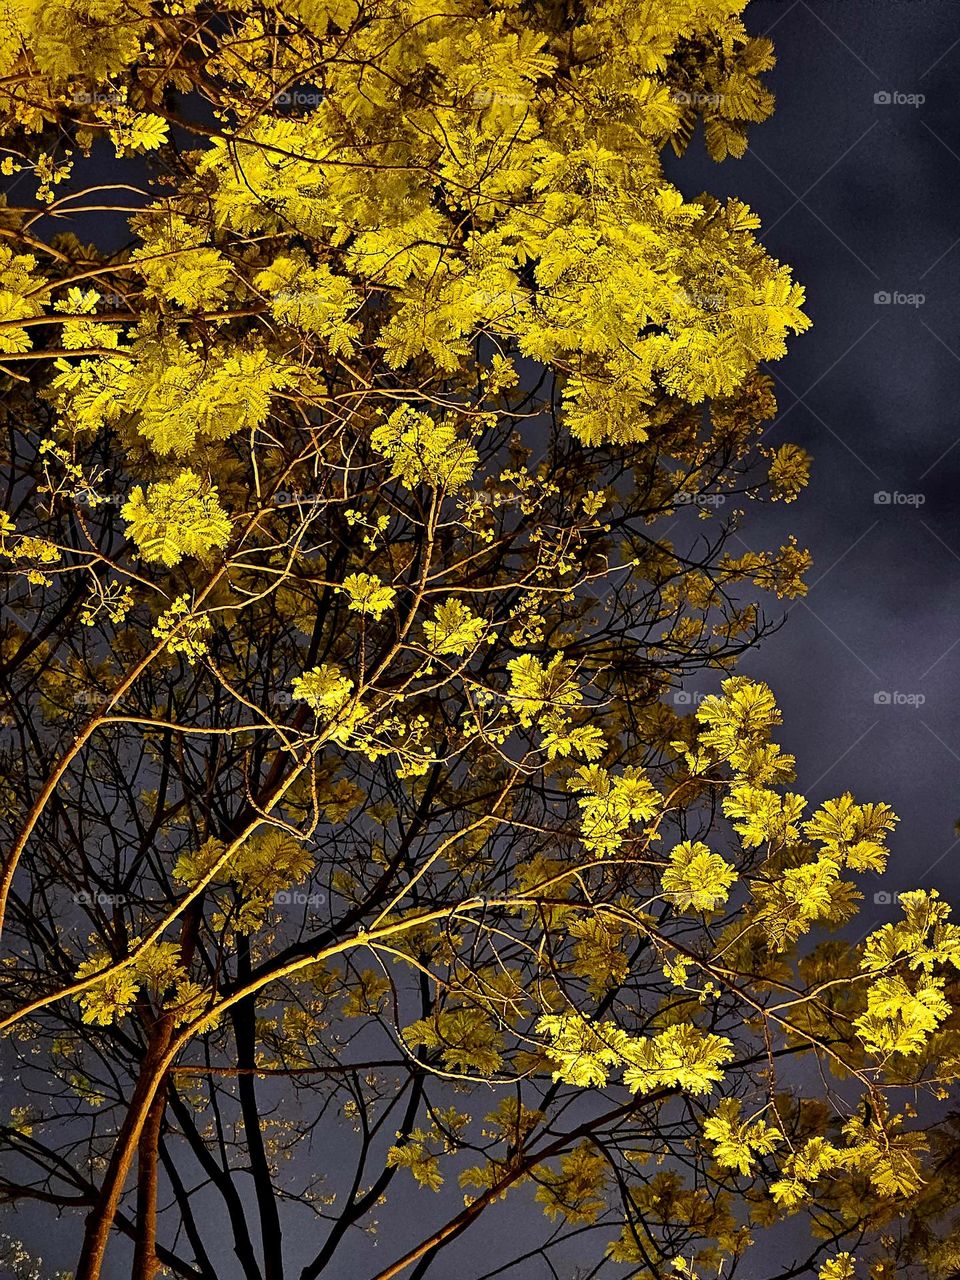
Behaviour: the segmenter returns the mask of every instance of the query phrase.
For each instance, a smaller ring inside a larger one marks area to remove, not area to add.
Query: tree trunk
[[[157,1053],[155,1044],[151,1044],[144,1059],[125,1119],[119,1133],[96,1204],[88,1216],[75,1280],[99,1280],[111,1230],[140,1139],[167,1068],[163,1053]]]
[[[159,1266],[156,1249],[159,1142],[167,1095],[162,1081],[150,1105],[138,1145],[137,1203],[136,1210],[137,1234],[131,1280],[154,1280]]]

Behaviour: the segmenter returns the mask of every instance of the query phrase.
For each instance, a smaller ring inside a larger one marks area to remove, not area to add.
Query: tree
[[[504,1195],[538,1201],[548,1234],[519,1266],[545,1265],[573,1232],[595,1239],[596,1267],[649,1275],[731,1268],[762,1228],[805,1216],[816,1232],[806,1265],[836,1280],[854,1264],[952,1266],[953,1246],[934,1237],[956,1183],[932,1136],[903,1100],[956,1078],[951,971],[960,938],[934,894],[908,895],[903,918],[857,947],[836,933],[856,914],[855,876],[882,870],[891,811],[844,796],[808,817],[771,732],[779,718],[767,688],[733,675],[689,717],[663,700],[688,674],[730,668],[769,628],[750,589],[798,596],[810,556],[793,542],[756,552],[741,539],[747,504],[796,498],[810,468],[802,449],[762,442],[776,403],[760,366],[806,325],[802,291],[756,241],[757,218],[739,201],[687,200],[663,178],[662,148],[683,149],[700,115],[714,157],[743,154],[747,126],[769,114],[770,42],[749,37],[731,0],[647,4],[313,3],[223,5],[12,1],[4,11],[5,170],[31,198],[2,212],[6,616],[0,670],[7,722],[2,814],[5,1027],[21,1044],[24,1091],[3,1131],[6,1197],[85,1215],[77,1280],[102,1277],[107,1248],[127,1249],[133,1276],[310,1280],[351,1258],[387,1190],[402,1205],[418,1182],[424,1223],[390,1223],[399,1243],[376,1277],[421,1276]],[[344,1124],[356,1131],[335,1200],[298,1156],[314,1134],[345,1143]],[[133,240],[115,252],[59,228],[89,209],[130,215]],[[834,1072],[830,1087],[793,1060]]]

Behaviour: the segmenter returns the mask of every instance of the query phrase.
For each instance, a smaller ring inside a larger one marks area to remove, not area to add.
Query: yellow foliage
[[[216,489],[207,486],[194,471],[186,469],[171,482],[158,482],[149,486],[145,495],[141,486],[136,486],[120,512],[128,523],[127,531],[145,560],[173,567],[185,557],[203,557],[228,545],[232,527],[229,516],[219,500]]]
[[[670,852],[670,864],[664,872],[661,883],[663,892],[679,911],[689,910],[710,911],[720,906],[726,901],[730,887],[736,880],[736,870],[719,855],[712,852],[701,842],[683,841]]]

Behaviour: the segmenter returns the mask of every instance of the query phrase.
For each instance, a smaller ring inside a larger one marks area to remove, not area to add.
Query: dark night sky
[[[791,530],[815,555],[811,594],[790,606],[785,626],[739,668],[771,684],[784,711],[783,743],[798,756],[798,789],[817,801],[849,788],[858,799],[889,801],[902,817],[889,870],[874,886],[881,893],[926,886],[960,899],[960,842],[954,844],[953,823],[960,815],[960,723],[960,506],[952,498],[960,483],[960,116],[960,0],[755,0],[746,13],[751,31],[772,33],[780,60],[769,81],[778,95],[775,117],[754,130],[748,155],[718,167],[706,157],[699,136],[683,159],[667,161],[669,174],[684,193],[737,194],[762,217],[761,240],[806,284],[813,330],[792,342],[789,358],[773,366],[782,410],[766,441],[797,441],[815,458],[811,485],[796,504],[749,516],[742,535],[749,546],[778,545]],[[474,1280],[513,1254],[524,1213],[519,1200],[492,1210],[429,1271],[432,1280]],[[390,1238],[373,1251],[358,1246],[348,1272],[334,1267],[330,1280],[360,1280],[405,1247],[391,1215]],[[594,1264],[596,1243],[589,1237],[564,1258],[563,1280]],[[868,890],[863,913],[864,932],[895,915]],[[405,1195],[411,1237],[423,1224],[417,1191]],[[874,302],[880,292],[925,296],[921,305]],[[917,502],[875,503],[876,492],[923,497]],[[760,1252],[741,1271],[750,1280],[764,1276]],[[919,103],[874,101],[877,94],[926,97]],[[511,1280],[534,1280],[536,1265],[510,1272]],[[881,690],[892,695],[889,706],[874,701]],[[60,1262],[54,1242],[41,1252]],[[704,680],[693,693],[716,687]]]
[[[880,892],[931,886],[956,899],[960,885],[960,841],[954,845],[953,823],[960,815],[957,781],[960,752],[960,507],[955,500],[960,474],[960,217],[956,214],[960,195],[960,4],[955,0],[758,0],[746,11],[749,29],[774,38],[779,64],[769,80],[777,95],[777,113],[752,133],[750,152],[741,160],[714,165],[698,141],[684,158],[667,166],[683,193],[737,194],[762,217],[761,238],[773,256],[791,264],[806,287],[813,330],[792,342],[787,359],[771,366],[781,407],[766,441],[799,443],[814,456],[811,485],[794,505],[749,518],[742,535],[751,546],[774,545],[784,531],[794,531],[815,556],[809,596],[791,604],[785,626],[739,668],[772,684],[784,712],[783,742],[798,756],[798,789],[818,800],[850,788],[858,799],[887,800],[902,817],[888,873],[875,887]],[[873,927],[896,911],[867,895],[863,927]],[[880,293],[924,296],[911,302],[875,303]],[[902,496],[885,506],[874,501],[878,491]],[[924,697],[924,703],[897,701],[895,694]],[[874,701],[880,691],[892,695],[888,706]]]

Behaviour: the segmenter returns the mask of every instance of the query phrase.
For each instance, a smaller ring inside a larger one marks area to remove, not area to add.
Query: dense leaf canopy
[[[802,289],[757,240],[758,220],[742,202],[686,197],[663,176],[663,149],[683,151],[700,119],[714,159],[744,154],[748,127],[770,114],[772,46],[743,27],[744,0],[448,1],[3,0],[0,98],[8,201],[0,210],[4,622],[1,634],[3,1021],[22,1090],[1,1127],[5,1197],[83,1216],[77,1279],[167,1273],[196,1280],[424,1276],[467,1229],[480,1241],[505,1195],[538,1242],[515,1263],[525,1278],[584,1236],[599,1275],[730,1275],[756,1239],[751,1276],[953,1274],[960,1259],[948,1219],[957,1186],[949,1128],[928,1118],[960,1071],[955,993],[960,931],[935,893],[906,894],[890,924],[855,942],[861,887],[884,868],[893,813],[845,794],[816,809],[793,791],[773,694],[731,668],[769,629],[760,601],[802,595],[810,556],[785,531],[779,549],[751,547],[750,508],[797,498],[811,465],[801,448],[764,439],[777,405],[763,369],[806,324]],[[685,715],[682,681],[710,670],[718,690]],[[762,1248],[781,1231],[794,1252]]]

